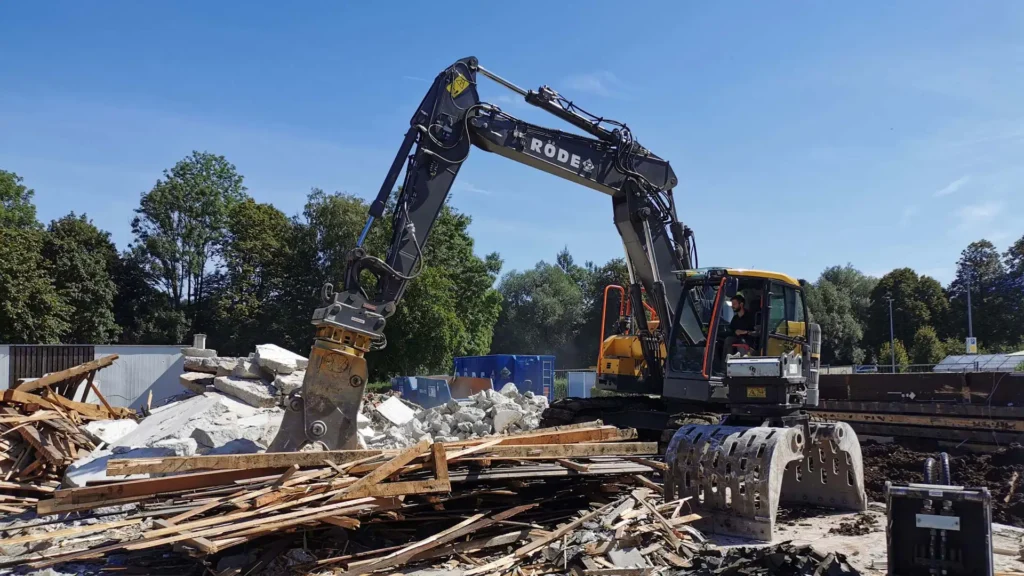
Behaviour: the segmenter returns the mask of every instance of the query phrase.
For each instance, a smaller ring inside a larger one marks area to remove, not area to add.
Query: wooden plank
[[[37,510],[40,515],[49,514],[59,511],[63,512],[90,509],[108,501],[116,501],[121,503],[143,499],[162,493],[190,490],[226,484],[238,479],[249,478],[255,476],[265,475],[273,470],[261,469],[253,470],[234,470],[196,473],[192,474],[121,482],[114,484],[93,487],[75,488],[57,491],[54,495],[54,499],[41,501],[37,506]]]
[[[57,419],[63,418],[63,416],[55,411],[45,410],[47,411],[41,411],[31,415],[22,415],[6,416],[0,417],[0,424],[33,422],[37,421]]]
[[[204,537],[194,536],[184,540],[185,543],[197,548],[201,551],[207,554],[215,554],[218,550],[217,546],[212,542]],[[176,525],[168,520],[160,519],[154,519],[153,524],[162,528],[172,528]],[[183,534],[190,535],[189,531]]]
[[[631,496],[648,509],[665,529],[665,535],[676,551],[678,551],[682,541],[676,536],[674,528],[649,502],[635,491]]]
[[[73,378],[81,377],[92,371],[95,371],[107,367],[119,358],[117,354],[112,354],[99,359],[84,363],[65,370],[54,372],[35,380],[19,385],[16,389],[23,392],[29,392]]]
[[[825,411],[815,411],[815,416],[824,419],[845,422],[852,422],[876,424],[891,424],[946,428],[956,428],[978,430],[989,430],[1001,432],[1024,432],[1024,420],[1012,419],[998,419],[979,417],[966,417],[931,415],[915,415],[883,413],[836,412]]]
[[[347,529],[356,529],[361,525],[360,521],[357,519],[344,516],[329,516],[320,519],[320,521],[336,526]]]
[[[436,493],[450,492],[451,488],[450,482],[446,480],[423,480],[419,481],[408,481],[380,483],[349,492],[338,493],[334,498],[351,498],[368,496],[383,497],[390,497],[402,495]]]
[[[57,450],[51,442],[44,440],[37,429],[29,424],[27,424],[18,429],[20,435],[42,456],[48,461],[58,466],[63,466],[70,458],[61,452]]]
[[[164,473],[187,472],[199,470],[215,470],[261,468],[274,468],[283,469],[297,463],[300,467],[321,467],[324,459],[329,459],[339,465],[371,456],[385,454],[384,450],[349,450],[345,451],[315,452],[291,452],[181,457],[171,457],[151,459],[111,459],[106,466],[109,475],[122,475],[148,473]]]
[[[74,536],[104,531],[111,529],[143,523],[141,518],[129,519],[107,523],[101,523],[90,525],[86,525],[68,529],[58,530],[3,539],[3,545],[13,545],[65,537],[68,536]]]
[[[160,459],[116,459],[108,461],[107,472],[112,475],[122,475],[148,473],[169,473],[198,470],[261,468],[285,468],[297,464],[301,467],[321,467],[325,458],[337,463],[350,463],[357,460],[379,456],[395,456],[398,452],[377,450],[348,450],[343,451],[274,453],[158,458]],[[501,457],[521,458],[526,457],[555,459],[564,458],[580,458],[602,456],[625,456],[658,454],[657,442],[610,442],[604,443],[517,445],[508,446],[501,444],[484,449],[483,453]],[[379,465],[361,464],[347,471],[357,473],[377,469]],[[448,456],[449,461],[458,457],[458,451]]]
[[[447,483],[449,482],[448,460],[445,448],[443,443],[435,443],[431,446],[432,464],[434,473],[437,480]]]
[[[617,568],[593,569],[587,569],[583,570],[584,576],[649,576],[654,569],[652,568]]]
[[[664,488],[660,485],[641,475],[637,474],[638,475],[633,475],[634,480],[635,480],[643,486],[652,490],[660,494],[664,494]]]
[[[669,469],[668,465],[663,462],[641,457],[631,457],[633,456],[625,458],[628,460],[645,465],[660,471],[666,471]]]
[[[6,481],[0,481],[0,489],[6,489],[23,490],[47,493],[51,493],[55,492],[55,488],[43,485],[31,483],[22,483]]]
[[[98,405],[76,402],[57,395],[51,396],[50,401],[40,396],[19,390],[3,390],[2,397],[5,402],[29,405],[35,404],[43,408],[56,409],[62,408],[76,412],[86,418],[93,420],[110,419],[110,413]],[[119,417],[133,417],[135,412],[127,408],[114,408],[115,414]]]
[[[87,389],[92,391],[104,407],[111,415],[115,414],[114,410],[95,384],[94,379],[96,374],[96,370],[93,370],[88,373],[87,382]]]
[[[167,520],[174,524],[178,524],[192,517],[206,512],[224,504],[237,494],[247,492],[244,490],[219,499],[214,499],[207,503],[177,515]]]
[[[284,472],[278,479],[273,482],[273,486],[280,486],[288,480],[301,468],[296,464],[294,464]]]
[[[589,466],[577,463],[570,460],[564,459],[560,459],[556,460],[559,465],[571,470],[578,472],[585,472],[589,471]]]
[[[362,491],[383,481],[393,474],[397,472],[404,466],[425,452],[430,447],[430,441],[425,439],[412,446],[403,450],[398,454],[369,473],[350,486],[346,488],[338,495],[332,498],[332,500]]]

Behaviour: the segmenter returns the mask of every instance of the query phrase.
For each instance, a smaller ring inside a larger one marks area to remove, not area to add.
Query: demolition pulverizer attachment
[[[703,516],[701,529],[714,533],[768,541],[772,540],[779,504],[811,505],[837,509],[863,511],[866,507],[861,450],[856,434],[846,423],[809,424],[807,428],[745,427],[717,425],[698,425],[686,426],[677,431],[671,440],[665,457],[668,468],[665,484],[666,501],[690,496],[690,505]]]

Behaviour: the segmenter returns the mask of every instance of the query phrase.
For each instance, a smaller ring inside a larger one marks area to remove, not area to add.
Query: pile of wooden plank
[[[0,515],[21,513],[35,505],[39,498],[53,493],[59,484],[67,466],[79,457],[79,453],[96,449],[95,439],[78,427],[86,421],[135,417],[135,413],[129,409],[111,407],[105,403],[101,405],[74,401],[52,391],[48,385],[76,376],[67,376],[62,372],[24,384],[39,394],[18,389],[0,392]],[[63,372],[71,372],[77,369],[73,368]]]
[[[570,547],[571,531],[596,524],[608,534],[585,555],[590,576],[600,575],[610,561],[601,559],[628,544],[667,566],[684,566],[692,550],[688,548],[700,535],[685,525],[694,518],[683,501],[662,504],[656,475],[665,467],[657,458],[657,443],[636,442],[636,432],[593,423],[454,443],[420,443],[401,451],[378,450],[278,453],[112,460],[107,465],[110,474],[161,474],[165,476],[61,490],[37,502],[38,520],[7,527],[2,535],[4,544],[51,543],[52,549],[44,554],[27,552],[10,561],[40,569],[69,562],[101,561],[110,554],[128,555],[133,565],[143,565],[173,549],[213,566],[223,556],[252,550],[275,551],[264,563],[295,547],[312,551],[303,561],[305,572],[370,573],[417,561],[453,559],[479,566],[481,575],[544,562],[553,542]],[[68,528],[38,525],[57,512],[94,522]],[[61,538],[72,538],[87,544],[80,550],[60,543]],[[661,547],[647,541],[656,534],[667,541]],[[512,546],[513,554],[487,555]],[[101,520],[109,513],[120,514],[114,522]],[[500,568],[482,569],[495,561]]]

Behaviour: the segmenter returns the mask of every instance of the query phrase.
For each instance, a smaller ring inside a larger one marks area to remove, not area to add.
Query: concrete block
[[[202,372],[184,372],[179,378],[179,382],[184,388],[197,394],[203,394],[213,386],[214,376],[208,373]]]
[[[230,357],[201,357],[185,356],[184,361],[184,369],[187,371],[210,373],[216,375],[219,370],[227,363],[234,365],[235,359]]]
[[[265,368],[279,374],[288,374],[300,370],[305,370],[308,364],[307,358],[278,346],[271,344],[266,344],[262,345],[258,345],[256,353],[254,357],[256,363]]]
[[[237,360],[234,368],[231,372],[231,375],[237,378],[256,379],[261,378],[261,373],[257,364],[248,359],[240,359]]]
[[[492,433],[492,429],[491,424],[485,421],[481,421],[473,423],[473,432],[481,436],[487,435]]]
[[[260,453],[266,448],[251,440],[242,438],[230,441],[218,447],[208,451],[206,455],[222,455]]]
[[[471,407],[467,406],[460,409],[458,413],[455,414],[455,419],[461,423],[471,423],[478,422],[484,418],[487,412],[479,408]]]
[[[84,425],[85,429],[105,442],[109,444],[114,444],[117,440],[134,431],[139,425],[135,420],[129,419],[121,419],[119,420],[111,420],[91,421]]]
[[[180,439],[174,438],[170,438],[154,443],[153,448],[158,449],[167,449],[173,451],[174,456],[186,457],[193,456],[197,453],[198,446],[196,441],[192,438],[186,438]]]
[[[507,382],[500,390],[500,394],[506,397],[514,397],[519,396],[519,391],[515,384],[511,382]]]
[[[519,423],[523,419],[523,415],[520,411],[503,409],[496,411],[494,418],[494,433],[504,433],[511,425]]]
[[[198,348],[192,347],[184,347],[182,351],[183,356],[190,357],[211,358],[217,356],[217,351],[213,349]]]
[[[272,407],[277,405],[278,401],[275,388],[271,384],[258,380],[252,380],[237,378],[230,376],[215,377],[214,387],[220,391],[255,407]]]
[[[396,397],[392,396],[377,406],[376,411],[393,424],[400,426],[414,419],[416,413]]]
[[[136,447],[148,447],[159,441],[169,438],[188,438],[195,426],[208,424],[222,418],[229,408],[220,400],[225,397],[216,392],[197,396],[162,407],[140,422],[136,429],[118,439],[114,444],[115,446]]]
[[[261,432],[258,428],[238,426],[236,423],[228,425],[210,426],[193,430],[191,439],[203,450],[217,449],[231,442],[238,440],[246,440],[258,444]]]
[[[305,371],[301,370],[288,374],[278,374],[273,378],[274,385],[281,394],[288,395],[297,390],[301,389],[303,383]]]

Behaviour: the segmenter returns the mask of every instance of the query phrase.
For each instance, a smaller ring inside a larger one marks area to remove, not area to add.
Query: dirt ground
[[[968,487],[988,487],[993,499],[993,522],[1024,528],[1024,447],[1016,445],[1000,452],[989,454],[951,454],[951,472],[953,484]],[[894,443],[886,444],[862,442],[862,452],[864,461],[865,487],[871,501],[884,502],[884,486],[887,479],[896,484],[924,481],[923,466],[927,457],[937,457],[937,452],[915,452]]]

